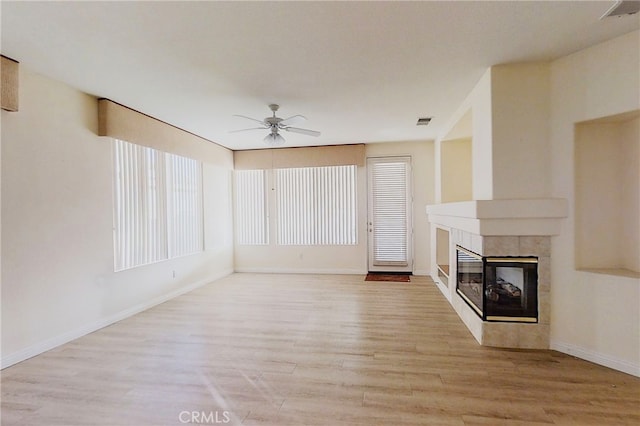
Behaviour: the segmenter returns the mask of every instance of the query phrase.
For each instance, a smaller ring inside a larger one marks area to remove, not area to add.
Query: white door
[[[377,157],[367,159],[368,181],[368,250],[369,254],[368,267],[369,271],[412,272],[413,263],[412,252],[412,223],[411,212],[412,208],[411,185],[411,157]]]

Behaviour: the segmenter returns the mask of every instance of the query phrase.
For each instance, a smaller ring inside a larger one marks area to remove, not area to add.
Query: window
[[[119,271],[179,256],[201,251],[203,246],[202,203],[202,185],[201,164],[195,160],[164,153],[154,149],[133,144],[119,140],[114,140],[113,145],[114,179],[114,238],[115,270]]]
[[[357,228],[356,165],[346,166],[315,167],[275,169],[277,220],[277,243],[283,245],[351,245],[357,243]]]
[[[235,198],[236,242],[241,245],[263,245],[268,244],[268,226],[266,180],[266,170],[238,170],[234,172],[235,180]]]

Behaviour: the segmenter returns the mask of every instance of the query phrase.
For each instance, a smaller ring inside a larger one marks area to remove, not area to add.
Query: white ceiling
[[[452,114],[489,65],[554,59],[640,28],[640,14],[599,20],[614,1],[502,2],[31,2],[1,2],[1,53],[17,60],[28,68],[96,96],[108,98],[233,149],[263,148],[264,131],[229,134],[230,130],[253,126],[251,122],[231,115],[240,114],[261,119],[270,115],[267,104],[280,103],[280,117],[303,113],[309,120],[300,127],[323,131],[319,138],[285,132],[287,146],[294,146],[435,139]],[[430,126],[416,127],[417,117],[434,116]]]

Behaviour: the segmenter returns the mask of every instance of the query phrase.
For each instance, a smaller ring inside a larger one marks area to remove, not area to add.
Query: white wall
[[[493,165],[492,152],[491,148],[492,144],[492,132],[493,120],[491,106],[491,75],[492,71],[490,68],[483,76],[470,95],[468,99],[472,115],[472,172],[473,200],[484,200],[493,198],[493,177],[491,173]],[[463,104],[463,111],[470,108]]]
[[[640,33],[637,31],[589,48],[553,62],[551,66],[550,135],[552,196],[569,200],[570,212],[559,236],[552,238],[551,343],[553,348],[640,376],[640,282],[637,278],[580,271],[575,269],[574,229],[575,225],[574,156],[574,123],[636,110],[640,107],[640,56]],[[628,238],[640,238],[636,233]]]
[[[112,180],[110,139],[97,136],[97,100],[63,84],[30,72],[21,65],[20,80],[20,111],[13,113],[2,111],[2,290],[2,367],[6,366],[44,351],[185,291],[230,273],[233,269],[229,177],[233,162],[231,151],[222,150],[218,165],[204,164],[204,174],[206,252],[120,272],[113,273],[112,208]]]
[[[493,199],[502,199],[543,198],[549,196],[550,188],[547,170],[548,160],[549,92],[549,67],[547,63],[501,65],[492,67],[491,74],[492,136],[491,151],[492,149]]]

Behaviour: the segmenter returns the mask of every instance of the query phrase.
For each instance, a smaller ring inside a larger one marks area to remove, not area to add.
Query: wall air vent
[[[418,118],[416,125],[421,126],[425,126],[429,124],[432,119],[432,117],[427,117],[423,118]]]
[[[605,14],[601,16],[600,20],[607,17],[618,17],[626,15],[632,15],[638,13],[640,10],[640,1],[634,0],[617,0],[614,4]]]

